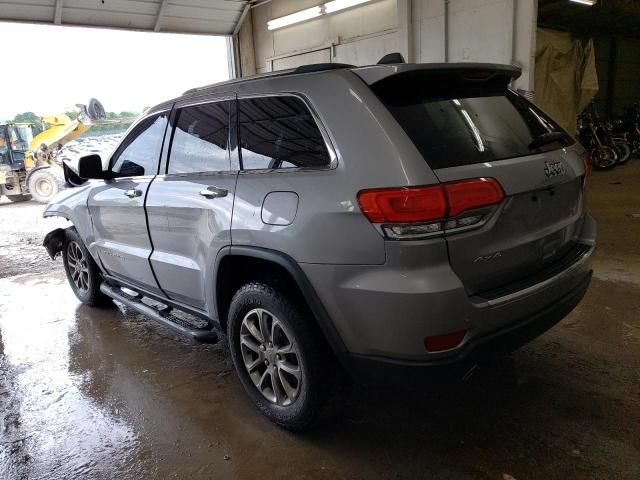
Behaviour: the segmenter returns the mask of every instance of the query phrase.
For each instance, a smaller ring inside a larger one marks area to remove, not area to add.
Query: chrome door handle
[[[205,188],[199,192],[200,195],[210,199],[224,197],[228,195],[228,190],[212,186]]]
[[[140,197],[142,195],[142,191],[137,189],[129,189],[124,192],[125,195],[130,198]]]

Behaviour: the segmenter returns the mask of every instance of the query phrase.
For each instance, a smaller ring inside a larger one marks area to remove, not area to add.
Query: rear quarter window
[[[244,170],[302,168],[324,168],[330,165],[331,159],[327,146],[311,112],[302,100],[296,97],[288,96],[271,96],[260,98],[247,98],[239,100],[239,138],[241,150],[242,166]]]
[[[543,151],[553,150],[572,143],[571,137],[551,119],[526,99],[501,86],[474,81],[465,82],[441,77],[426,76],[417,71],[391,77],[372,86],[373,90],[407,134],[429,165],[436,169],[486,162],[528,155]],[[561,140],[537,147],[531,143],[541,135],[560,131],[563,135]]]

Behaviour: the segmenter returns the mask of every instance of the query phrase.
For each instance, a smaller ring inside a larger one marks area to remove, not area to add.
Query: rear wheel
[[[74,228],[66,229],[66,236],[62,251],[63,261],[66,275],[69,283],[76,297],[83,303],[90,306],[105,306],[111,304],[111,299],[105,295],[100,290],[100,286],[102,279],[98,266],[90,255],[78,233]]]
[[[591,159],[593,164],[595,168],[602,170],[607,170],[611,169],[615,167],[617,163],[617,155],[613,148],[606,146],[602,146],[594,149],[591,153]]]
[[[62,182],[60,180],[49,168],[41,170],[38,170],[31,174],[28,181],[28,185],[29,191],[35,201],[42,203],[47,203],[60,191]]]
[[[25,194],[20,194],[18,195],[7,195],[8,200],[15,203],[31,200],[31,195]]]
[[[249,283],[240,288],[235,294],[231,303],[228,319],[229,346],[236,371],[244,388],[258,409],[274,423],[291,430],[301,430],[310,426],[317,418],[330,388],[327,383],[329,369],[329,357],[323,349],[323,339],[319,338],[313,322],[308,313],[267,283]]]

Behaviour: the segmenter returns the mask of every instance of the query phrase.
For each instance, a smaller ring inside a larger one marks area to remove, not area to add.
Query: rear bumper
[[[432,370],[431,367],[463,364],[462,369],[473,365],[484,351],[502,352],[516,348],[548,329],[573,309],[583,296],[591,277],[590,261],[594,250],[596,224],[592,217],[584,215],[580,232],[575,238],[576,247],[566,259],[535,276],[501,289],[470,297],[459,279],[450,267],[444,242],[435,239],[422,246],[397,241],[387,248],[387,263],[378,266],[301,264],[302,269],[320,298],[347,352],[340,352],[345,365],[359,377],[368,369],[359,367],[363,362],[376,361],[382,370],[395,366]],[[438,352],[428,352],[423,344],[425,338],[464,330],[466,334],[460,345],[454,349]]]
[[[546,307],[525,318],[520,319],[508,325],[474,338],[467,342],[451,356],[428,361],[417,362],[354,354],[347,356],[344,363],[352,375],[361,382],[375,384],[398,384],[409,385],[440,378],[459,379],[472,372],[479,363],[490,358],[508,353],[528,343],[555,325],[573,310],[583,298],[588,288],[593,272],[589,270],[583,276],[574,289],[566,294],[562,300]]]

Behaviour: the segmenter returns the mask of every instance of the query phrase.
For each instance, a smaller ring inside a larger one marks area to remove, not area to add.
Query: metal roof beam
[[[236,24],[232,33],[232,35],[237,35],[249,11],[251,7],[251,3],[247,3],[244,8]]]
[[[167,9],[168,0],[162,0],[162,2],[159,7],[155,22],[154,29],[155,33],[156,32],[160,31],[161,25],[161,21],[165,13],[166,7]]]
[[[54,13],[54,24],[57,25],[61,25],[62,21],[63,0],[56,0],[55,8]]]

